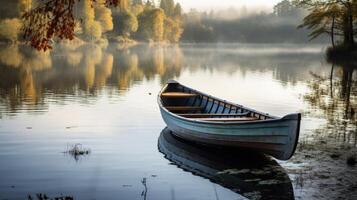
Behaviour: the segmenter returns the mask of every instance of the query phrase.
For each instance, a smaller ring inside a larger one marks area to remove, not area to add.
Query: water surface
[[[165,127],[156,102],[157,94],[167,80],[172,79],[207,93],[277,116],[299,111],[303,114],[300,143],[331,142],[334,147],[347,146],[352,150],[356,148],[357,132],[356,116],[354,112],[357,108],[356,66],[334,65],[325,62],[323,45],[312,46],[280,44],[238,44],[198,45],[188,44],[164,46],[141,45],[126,49],[114,44],[104,47],[90,44],[76,47],[63,45],[50,52],[38,52],[23,46],[1,46],[0,54],[0,199],[25,199],[29,196],[44,193],[52,197],[66,195],[81,199],[221,199],[267,198],[268,192],[261,190],[245,192],[240,184],[229,184],[231,176],[221,178],[220,181],[191,171],[168,159],[164,152],[159,151],[159,137]],[[290,177],[284,182],[294,188],[295,199],[320,193],[317,186],[312,190],[300,184],[299,176],[299,162],[291,161],[278,163],[268,158],[267,162],[281,169],[282,175]],[[68,146],[78,143],[91,150],[90,154],[74,158],[66,152]],[[249,180],[266,181],[261,183],[277,184],[269,179],[251,176]],[[241,169],[240,165],[236,163],[227,168]],[[170,151],[170,155],[178,156],[180,152]],[[292,199],[289,193],[281,198]],[[355,172],[355,168],[345,168],[351,172]],[[193,156],[193,165],[198,160]]]

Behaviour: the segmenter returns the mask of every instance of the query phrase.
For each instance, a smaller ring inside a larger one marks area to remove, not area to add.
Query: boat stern
[[[288,121],[290,129],[289,134],[289,141],[285,147],[284,153],[282,155],[278,156],[278,159],[282,160],[286,160],[290,159],[293,155],[296,149],[298,142],[300,130],[301,117],[301,113],[293,113],[295,114],[290,114],[283,117],[282,120],[287,121]]]

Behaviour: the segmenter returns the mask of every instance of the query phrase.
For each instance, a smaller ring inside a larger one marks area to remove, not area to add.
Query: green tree
[[[274,6],[274,14],[276,14],[278,16],[282,16],[282,17],[290,15],[291,13],[295,8],[295,6],[288,0],[284,0],[278,3],[278,4]]]
[[[321,0],[295,0],[295,4],[303,7],[309,10],[311,12],[304,19],[303,24],[299,27],[306,27],[312,30],[310,35],[312,39],[317,37],[322,34],[329,33],[331,36],[332,43],[334,43],[334,35],[341,36],[343,39],[343,44],[347,46],[353,46],[355,42],[354,39],[354,34],[357,30],[353,27],[357,19],[357,0],[329,0],[325,1]]]
[[[140,39],[157,41],[161,41],[163,40],[164,28],[164,21],[165,15],[162,9],[156,9],[147,9],[145,10],[138,16],[139,26],[138,30],[137,35]]]
[[[335,35],[341,35],[340,31],[335,29],[340,26],[337,25],[336,19],[340,13],[341,12],[339,8],[335,5],[326,5],[324,6],[319,7],[321,8],[311,10],[309,14],[304,18],[303,22],[304,23],[299,26],[299,28],[305,27],[312,30],[310,34],[309,35],[311,40],[323,34],[329,34],[331,38],[332,45],[335,46]]]
[[[124,11],[119,13],[114,16],[114,32],[124,36],[126,37],[130,37],[131,33],[136,32],[138,28],[138,21],[135,15],[128,11]]]
[[[182,15],[182,8],[180,4],[178,3],[176,3],[173,14],[174,17],[181,17]]]
[[[163,10],[167,16],[171,16],[170,17],[174,15],[175,5],[174,1],[172,0],[161,0],[160,4],[160,8],[163,9]]]

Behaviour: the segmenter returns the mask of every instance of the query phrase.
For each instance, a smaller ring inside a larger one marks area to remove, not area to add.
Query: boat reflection
[[[189,143],[173,136],[167,127],[162,132],[159,138],[158,145],[159,151],[165,155],[165,158],[169,160],[180,168],[188,171],[196,175],[207,178],[211,181],[240,194],[241,195],[250,199],[294,199],[293,187],[289,178],[285,171],[276,161],[261,154],[257,154],[252,152],[234,152],[222,149],[211,148],[200,146],[196,144]]]

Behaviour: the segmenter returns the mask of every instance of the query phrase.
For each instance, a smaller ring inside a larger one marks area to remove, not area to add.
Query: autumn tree
[[[166,15],[171,17],[172,16],[174,15],[175,5],[174,1],[172,0],[161,0],[160,3],[160,8],[164,11]]]
[[[31,45],[39,50],[46,50],[52,48],[51,41],[53,38],[66,39],[72,40],[74,38],[76,23],[75,15],[74,14],[74,10],[76,3],[81,2],[81,0],[41,0],[37,3],[38,5],[36,7],[27,11],[22,15],[23,25],[24,39],[28,41]],[[92,35],[98,36],[99,32],[94,28],[101,27],[99,23],[91,23],[93,18],[90,13],[87,19],[90,21],[86,23],[87,33],[92,32]],[[103,3],[105,7],[116,6],[120,4],[121,0],[104,0]],[[93,9],[93,4],[97,2],[97,0],[86,0],[90,5]],[[92,12],[89,7],[85,8],[91,13]]]
[[[312,39],[317,37],[322,34],[326,33],[330,34],[333,45],[334,45],[334,36],[339,36],[343,38],[343,44],[347,46],[353,46],[355,43],[354,39],[354,35],[357,31],[354,27],[357,19],[357,0],[329,0],[325,1],[321,0],[296,0],[295,4],[307,9],[311,12],[304,19],[303,24],[299,27],[306,27],[312,30],[310,35]]]
[[[92,4],[91,0],[84,0],[82,1],[83,5],[82,11],[83,31],[84,37],[89,40],[95,40],[93,41],[99,40],[102,36],[102,29],[101,25],[99,21],[95,20],[95,10]]]
[[[113,30],[113,23],[112,12],[109,8],[105,6],[105,0],[97,0],[97,3],[95,7],[95,13],[97,21],[99,21],[101,26],[102,31],[103,33],[106,32]]]
[[[0,40],[2,40],[12,42],[17,42],[21,33],[22,22],[20,19],[21,15],[25,12],[31,9],[32,5],[32,0],[17,0],[15,1],[8,1],[2,2],[2,4],[0,10]]]
[[[18,35],[19,35],[22,24],[20,20],[17,18],[14,18],[10,19],[5,19],[0,21],[0,41],[1,39],[12,42],[16,42],[18,39]]]
[[[138,28],[138,21],[135,15],[128,11],[124,11],[116,14],[114,19],[115,27],[115,33],[117,33],[126,37],[130,37],[131,33],[136,32]]]
[[[120,2],[117,7],[122,11],[128,10],[130,8],[131,4],[130,0],[120,0]]]
[[[183,29],[181,23],[176,21],[175,20],[168,17],[166,17],[164,21],[164,39],[170,42],[175,42],[173,43],[179,42],[180,39],[183,32]]]
[[[153,9],[146,9],[138,16],[139,26],[137,35],[140,39],[157,41],[161,41],[163,40],[164,30],[164,23],[165,15],[162,9],[155,8]]]

